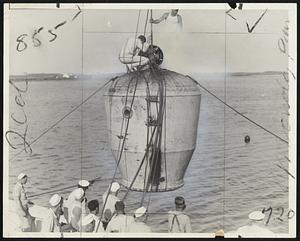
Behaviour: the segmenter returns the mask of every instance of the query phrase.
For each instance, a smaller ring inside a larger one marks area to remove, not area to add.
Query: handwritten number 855
[[[24,40],[25,37],[29,35],[26,34],[21,34],[17,39],[17,45],[16,49],[19,53],[20,52],[24,51],[28,47],[26,42]],[[49,39],[49,42],[53,42],[57,38],[57,34],[52,31],[54,31],[56,30],[67,23],[67,21],[63,21],[54,27],[54,29],[49,29],[48,32],[51,36],[53,38]],[[38,47],[42,45],[41,41],[35,36],[38,34],[45,28],[43,27],[41,27],[37,30],[35,30],[33,35],[32,36],[32,41],[34,45],[34,47]],[[79,11],[76,13],[72,19],[72,21],[74,21],[82,11],[81,10],[79,6],[77,4],[77,7]]]

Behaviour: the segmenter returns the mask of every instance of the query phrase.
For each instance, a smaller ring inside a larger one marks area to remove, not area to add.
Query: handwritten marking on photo
[[[267,12],[267,8],[263,13],[251,28],[249,26],[248,22],[246,22],[247,28],[249,33],[253,33],[252,32],[257,25],[261,20],[266,13]]]

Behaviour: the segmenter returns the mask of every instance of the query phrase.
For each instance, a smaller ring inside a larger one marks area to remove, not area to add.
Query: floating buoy
[[[118,77],[105,89],[105,102],[107,118],[109,140],[113,156],[117,163],[122,176],[121,183],[131,190],[153,192],[174,190],[184,185],[183,178],[194,151],[196,145],[201,96],[199,86],[188,77],[178,73],[164,69],[157,68],[131,72]],[[126,137],[125,140],[119,138],[120,135]],[[122,148],[123,140],[126,148]],[[163,56],[158,54],[159,58]],[[161,112],[157,111],[161,108]],[[127,133],[126,126],[128,124]]]
[[[246,135],[244,139],[245,143],[249,143],[250,141],[250,136],[248,135]]]

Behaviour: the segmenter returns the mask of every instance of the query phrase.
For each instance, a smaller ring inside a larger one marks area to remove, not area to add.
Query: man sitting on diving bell
[[[119,59],[121,63],[125,64],[129,72],[135,71],[139,69],[145,69],[148,65],[149,63],[148,50],[150,46],[151,40],[151,36],[149,36],[147,41],[146,42],[146,37],[143,35],[139,35],[138,38],[129,38],[124,44],[119,55]]]

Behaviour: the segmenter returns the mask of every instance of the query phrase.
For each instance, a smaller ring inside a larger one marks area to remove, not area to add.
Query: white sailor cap
[[[120,188],[120,186],[118,182],[113,182],[111,186],[111,192],[117,192]]]
[[[263,220],[265,216],[265,214],[260,211],[253,211],[255,212],[251,212],[248,217],[249,217],[250,220],[259,221]]]
[[[55,194],[50,198],[49,202],[52,207],[54,207],[58,205],[59,204],[60,204],[62,197],[60,196],[61,195]]]
[[[136,218],[137,216],[137,218],[142,216],[146,213],[147,209],[146,208],[142,206],[143,207],[138,208],[135,212],[134,214]]]
[[[82,188],[77,188],[74,192],[74,196],[76,200],[77,198],[77,200],[82,198],[84,196],[84,192]]]
[[[20,173],[17,178],[19,180],[20,180],[26,176],[28,175],[24,173]]]
[[[88,187],[90,184],[90,182],[86,180],[81,180],[77,183],[82,187]]]

